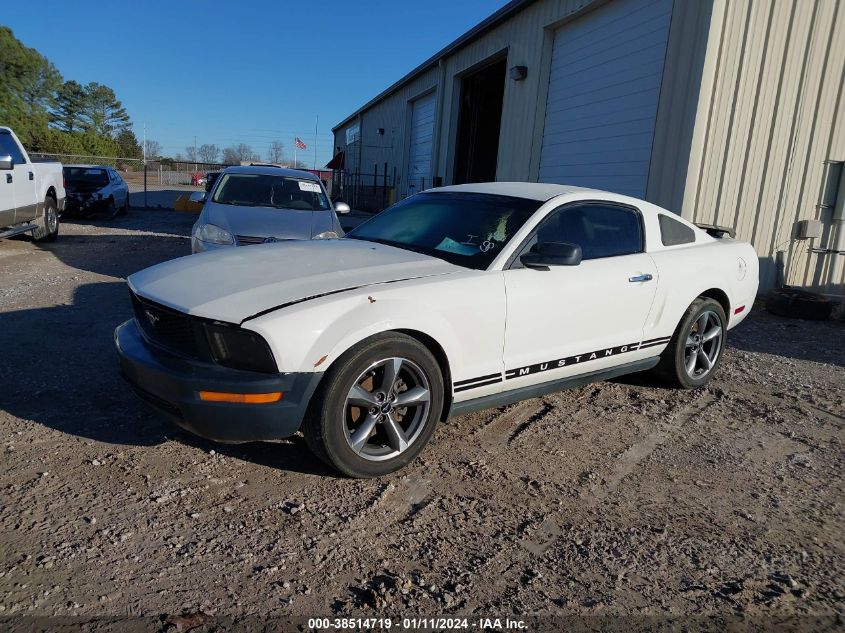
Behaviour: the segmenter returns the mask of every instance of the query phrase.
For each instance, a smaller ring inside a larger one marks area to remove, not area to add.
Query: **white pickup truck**
[[[65,204],[62,165],[57,162],[33,162],[12,130],[6,127],[0,127],[0,239],[30,232],[35,240],[54,241],[59,233],[59,215]]]

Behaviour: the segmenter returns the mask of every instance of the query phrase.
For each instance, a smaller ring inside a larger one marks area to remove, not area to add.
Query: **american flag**
[[[306,144],[298,137],[296,137],[295,140],[295,144],[296,148],[300,149],[304,149],[303,150],[307,148]]]

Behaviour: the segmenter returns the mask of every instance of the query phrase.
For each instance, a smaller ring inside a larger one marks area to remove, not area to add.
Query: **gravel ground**
[[[808,631],[828,621],[840,627],[845,609],[844,493],[845,325],[776,319],[759,308],[733,333],[720,373],[708,388],[690,393],[656,388],[644,376],[609,382],[454,419],[440,427],[420,460],[393,476],[363,482],[338,478],[310,456],[300,437],[277,443],[220,446],[183,433],[134,398],[117,374],[111,331],[131,313],[123,278],[140,268],[189,252],[187,235],[195,216],[164,211],[136,211],[114,222],[66,223],[57,243],[41,247],[25,239],[0,241],[0,625],[8,629],[34,627],[32,616],[50,616],[46,622],[106,622],[96,618],[135,618],[140,630],[158,630],[161,614],[202,613],[221,630],[249,618],[362,615],[381,617],[464,615],[472,618],[538,615],[533,628],[559,629],[565,616],[582,623],[623,616],[624,629],[701,617],[757,623],[765,631],[796,616]]]

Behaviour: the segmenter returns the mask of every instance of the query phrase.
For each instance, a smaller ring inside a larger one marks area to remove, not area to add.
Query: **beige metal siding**
[[[828,161],[845,161],[843,83],[845,79],[845,4],[844,0],[713,0],[711,16],[687,15],[686,28],[693,34],[709,30],[698,95],[664,90],[650,177],[648,197],[696,221],[736,226],[739,238],[752,241],[761,260],[761,289],[773,286],[777,278],[775,260],[778,250],[786,254],[785,280],[788,284],[815,288],[832,293],[842,293],[845,286],[842,267],[833,265],[837,255],[812,253],[809,249],[834,247],[837,228],[830,220],[830,210],[820,208]],[[794,241],[795,222],[810,218],[822,218],[826,228],[822,240]],[[693,122],[669,123],[670,102],[696,112]],[[670,38],[670,55],[683,55],[681,38]],[[689,137],[689,161],[678,160]],[[697,64],[691,59],[688,66],[694,74]],[[678,141],[672,141],[669,132],[676,132]],[[677,81],[674,90],[683,89]]]

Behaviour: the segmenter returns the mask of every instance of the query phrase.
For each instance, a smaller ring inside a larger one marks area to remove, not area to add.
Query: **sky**
[[[103,83],[113,88],[131,116],[139,141],[144,133],[161,144],[163,155],[184,154],[186,145],[213,143],[222,147],[244,142],[265,157],[269,144],[276,139],[284,144],[286,156],[292,159],[295,135],[307,144],[308,163],[314,160],[315,124],[317,119],[317,166],[323,166],[334,154],[331,127],[504,4],[507,0],[429,0],[424,3],[373,0],[304,2],[276,1],[223,2],[216,0],[141,1],[117,0],[105,3],[35,0],[5,3],[0,23],[10,27],[18,39],[50,59],[66,80]]]

